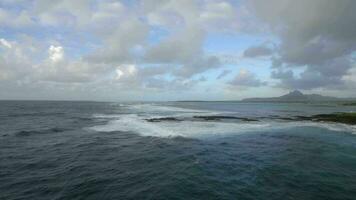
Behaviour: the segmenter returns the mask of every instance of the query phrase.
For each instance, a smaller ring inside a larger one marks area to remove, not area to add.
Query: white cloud
[[[2,38],[0,40],[0,45],[1,45],[7,48],[12,48],[12,46],[10,42]]]
[[[133,88],[138,91],[155,90],[186,90],[212,80],[208,70],[226,69],[216,76],[213,83],[220,84],[232,74],[234,65],[239,65],[243,57],[237,51],[229,57],[220,55],[231,55],[223,51],[217,52],[211,47],[205,48],[206,41],[214,37],[227,34],[232,37],[237,37],[240,32],[255,30],[258,38],[261,34],[266,34],[266,27],[270,28],[268,33],[277,37],[277,47],[273,48],[264,44],[248,48],[243,54],[252,64],[258,56],[270,56],[273,61],[273,76],[286,87],[301,87],[305,88],[328,87],[335,85],[351,86],[355,67],[351,56],[355,49],[355,26],[354,3],[350,1],[331,2],[325,3],[321,0],[310,1],[272,0],[267,2],[254,0],[237,2],[225,0],[138,0],[133,4],[126,1],[98,0],[58,0],[17,1],[3,0],[0,9],[0,32],[2,36],[0,40],[0,77],[2,88],[9,87],[15,83],[22,87],[47,87],[46,84],[69,93],[75,90],[89,91],[126,88],[119,91],[125,91]],[[258,87],[267,84],[258,78],[259,74],[254,74],[247,70],[241,70],[228,85],[247,87]],[[298,74],[292,72],[297,68],[305,71]]]
[[[64,58],[64,51],[62,46],[55,46],[51,45],[49,48],[48,52],[49,54],[49,59],[54,63],[62,61]]]
[[[119,81],[123,80],[127,80],[132,81],[129,79],[134,79],[137,74],[138,70],[136,66],[132,64],[125,64],[127,65],[122,65],[117,67],[116,70],[116,74],[115,79]]]

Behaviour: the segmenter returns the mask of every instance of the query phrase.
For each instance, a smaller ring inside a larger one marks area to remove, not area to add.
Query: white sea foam
[[[221,113],[210,111],[189,109],[166,106],[160,106],[152,104],[141,104],[130,106],[134,114],[113,114],[109,115],[97,114],[92,117],[98,118],[104,118],[109,120],[108,124],[91,127],[89,129],[102,132],[122,131],[131,132],[146,136],[169,137],[180,136],[194,138],[208,136],[221,136],[233,134],[238,134],[263,131],[269,131],[293,128],[294,127],[317,127],[335,131],[343,131],[352,133],[356,133],[356,126],[352,126],[338,123],[325,123],[301,121],[289,122],[273,121],[247,122],[237,122],[235,123],[223,121],[189,121],[189,118],[195,115],[218,115],[223,113]],[[179,117],[187,119],[183,121],[171,121],[149,122],[145,119],[155,118],[159,118],[162,117]],[[141,114],[144,109],[145,114]],[[166,112],[170,112],[167,116]]]
[[[180,136],[192,138],[195,138],[207,136],[221,136],[235,134],[240,134],[252,132],[279,130],[297,127],[318,127],[336,131],[344,131],[354,133],[356,133],[356,127],[341,124],[333,123],[301,122],[246,122],[240,123],[218,122],[185,121],[179,122],[148,122],[144,119],[134,114],[130,115],[123,115],[118,119],[112,120],[107,123],[108,124],[91,127],[90,129],[97,131],[104,132],[120,131],[133,132],[145,136],[169,137]]]
[[[94,113],[93,118],[110,119],[117,119],[121,117],[123,115],[115,114],[109,114],[111,115],[105,114],[95,114]]]
[[[133,114],[130,115],[122,115],[120,119],[112,120],[107,123],[109,124],[91,127],[92,130],[104,132],[119,131],[126,131],[135,132],[144,135],[158,136],[163,135],[161,136],[167,135],[167,136],[175,134],[168,132],[168,130],[164,130],[158,126],[156,124],[147,122],[143,119],[140,119],[137,115]]]
[[[200,137],[206,135],[236,134],[238,133],[251,131],[255,130],[256,131],[262,128],[265,128],[271,125],[264,123],[237,123],[215,122],[184,121],[180,122],[158,122],[156,123],[148,122],[143,118],[133,114],[131,115],[122,115],[120,119],[113,120],[108,122],[108,124],[91,127],[90,129],[97,131],[103,132],[122,131],[128,131],[137,133],[142,135],[149,136],[155,136],[166,137],[173,136],[196,137]]]
[[[356,134],[356,126],[354,125],[350,125],[338,123],[330,122],[304,122],[304,124],[303,126],[307,126],[318,127],[326,129],[333,131],[345,132],[349,132],[353,134]],[[300,125],[301,127],[302,125],[302,124]]]

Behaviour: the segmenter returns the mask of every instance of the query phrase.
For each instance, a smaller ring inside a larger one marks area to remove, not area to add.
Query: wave
[[[121,118],[119,117],[123,115],[118,114],[95,114],[94,113],[93,118],[100,119],[116,119]]]
[[[14,135],[20,137],[25,136],[29,136],[38,134],[42,134],[57,133],[63,132],[69,130],[67,129],[55,127],[53,128],[46,129],[34,130],[22,130],[17,132],[16,131]]]
[[[356,126],[352,126],[343,124],[333,123],[307,122],[302,121],[294,122],[263,121],[255,122],[254,121],[248,122],[243,121],[239,122],[213,121],[181,121],[167,120],[156,122],[149,121],[143,117],[135,114],[131,114],[129,115],[121,115],[119,119],[110,120],[107,124],[90,127],[91,130],[102,132],[111,132],[116,131],[133,132],[145,136],[168,137],[174,137],[179,136],[193,138],[215,136],[221,136],[235,134],[240,134],[254,132],[269,131],[293,128],[294,127],[316,127],[323,128],[334,131],[340,131],[356,133]]]
[[[137,104],[126,106],[130,110],[129,114],[96,114],[92,116],[95,118],[107,120],[107,124],[89,127],[90,130],[102,132],[109,132],[118,131],[131,132],[146,136],[169,137],[175,137],[179,136],[191,138],[210,136],[221,136],[225,135],[277,130],[282,129],[289,129],[295,127],[317,127],[335,131],[340,131],[356,133],[356,126],[347,125],[343,124],[326,122],[316,122],[299,120],[295,121],[291,118],[285,119],[279,116],[275,118],[271,117],[266,117],[248,118],[235,115],[239,113],[225,112],[219,112],[207,110],[191,109],[163,105],[149,104]]]
[[[31,113],[19,113],[7,114],[3,116],[6,117],[15,117],[13,118],[22,117],[39,117],[56,116],[62,116],[66,114],[67,113],[61,112],[35,112]]]
[[[145,111],[158,111],[162,112],[166,111],[173,112],[204,112],[204,110],[195,109],[183,108],[172,106],[167,105],[167,106],[157,104],[153,103],[141,103],[143,104],[139,104],[131,105],[130,108],[133,109],[137,109]]]
[[[218,112],[210,110],[199,109],[183,108],[174,106],[166,105],[161,105],[153,103],[145,103],[141,104],[137,104],[129,106],[126,108],[129,110],[133,113],[138,113],[143,114],[145,113],[151,115],[163,115],[186,116],[190,116],[198,114],[205,115],[205,114],[212,115],[216,114],[229,113],[227,112]]]
[[[174,106],[167,106],[157,105],[153,103],[143,103],[141,104],[127,105],[126,108],[128,110],[122,110],[121,109],[120,114],[100,114],[98,113],[93,115],[92,117],[98,119],[118,119],[122,117],[124,115],[136,114],[140,116],[143,116],[147,118],[163,118],[167,117],[182,118],[197,116],[197,115],[202,116],[212,116],[225,114],[229,114],[231,112],[219,112],[207,110],[193,109],[176,107]]]

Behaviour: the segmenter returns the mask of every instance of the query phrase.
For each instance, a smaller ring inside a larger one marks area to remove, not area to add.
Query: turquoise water
[[[232,102],[188,102],[142,103],[70,102],[5,102],[0,102],[0,199],[262,199],[356,199],[356,130],[354,126],[332,123],[320,123],[304,121],[287,121],[279,119],[288,116],[306,116],[319,113],[346,112],[356,111],[356,107],[331,104],[255,104]],[[224,116],[247,117],[258,121],[248,121],[226,118],[215,120],[202,120],[196,116]],[[151,122],[146,119],[173,117],[178,120]]]

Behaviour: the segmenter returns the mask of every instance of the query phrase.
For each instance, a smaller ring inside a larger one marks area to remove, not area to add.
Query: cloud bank
[[[343,89],[347,95],[354,92],[356,33],[356,2],[351,0],[329,1],[318,0],[312,1],[273,0],[269,1],[255,0],[246,1],[214,0],[185,0],[179,1],[141,0],[135,1],[103,0],[55,1],[45,0],[31,1],[0,1],[0,98],[5,99],[45,99],[49,96],[60,99],[95,99],[112,100],[141,99],[143,95],[150,99],[171,99],[179,95],[189,99],[190,95],[197,94],[199,99],[205,99],[204,92],[213,87],[216,93],[224,95],[224,88],[234,87],[252,90],[263,86],[271,90],[297,89],[310,90],[316,89],[335,90]],[[229,48],[228,56],[234,59],[234,62],[225,62],[222,56]],[[271,80],[260,80],[259,77],[266,77],[268,73]]]

